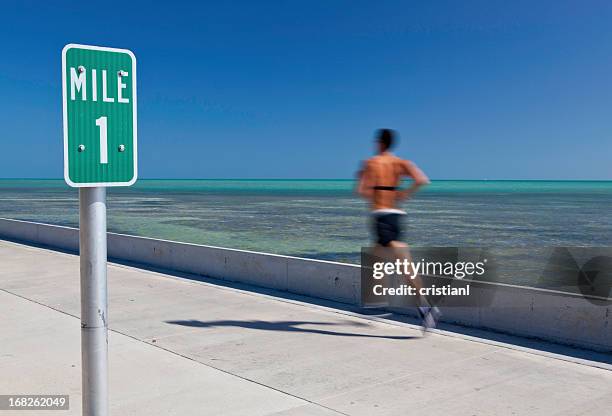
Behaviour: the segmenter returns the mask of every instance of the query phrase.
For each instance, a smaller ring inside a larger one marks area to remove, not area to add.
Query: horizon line
[[[218,181],[306,181],[356,181],[356,178],[154,178],[140,178],[136,181],[150,181],[154,180],[177,181],[195,181],[199,180]],[[482,179],[431,179],[432,182],[437,181],[472,181],[476,182],[491,181],[501,182],[502,181],[514,182],[518,181],[535,182],[612,182],[612,179],[498,179],[484,178]],[[64,181],[63,177],[53,178],[25,177],[0,177],[0,180],[43,180]]]

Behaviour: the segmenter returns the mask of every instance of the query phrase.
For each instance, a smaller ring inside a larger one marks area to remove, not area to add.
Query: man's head
[[[376,141],[378,145],[378,149],[380,153],[382,153],[392,148],[396,140],[396,134],[394,130],[388,129],[379,129],[376,134]]]

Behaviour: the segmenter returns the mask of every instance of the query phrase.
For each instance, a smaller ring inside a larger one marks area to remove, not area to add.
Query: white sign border
[[[63,126],[64,148],[64,180],[69,186],[78,188],[83,187],[102,187],[125,186],[131,186],[136,182],[138,174],[137,155],[137,105],[136,72],[136,58],[132,51],[125,49],[78,44],[71,43],[64,46],[62,50],[62,89],[63,111]],[[71,180],[69,176],[68,161],[68,135],[67,112],[66,60],[66,54],[68,50],[73,48],[124,53],[128,54],[132,60],[132,88],[133,110],[133,158],[134,174],[132,179],[127,182],[77,183]]]

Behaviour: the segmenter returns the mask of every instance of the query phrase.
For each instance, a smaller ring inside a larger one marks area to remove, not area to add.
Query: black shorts
[[[391,241],[400,241],[401,237],[401,217],[404,215],[397,213],[383,213],[379,214],[375,214],[373,219],[374,223],[374,230],[377,244],[384,246],[388,246]]]

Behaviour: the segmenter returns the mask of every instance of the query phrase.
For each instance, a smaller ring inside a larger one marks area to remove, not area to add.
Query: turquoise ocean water
[[[370,243],[369,222],[366,204],[355,196],[353,180],[141,180],[132,188],[108,188],[108,227],[109,231],[180,241],[353,263],[358,263],[360,248]],[[409,244],[420,246],[474,246],[503,248],[559,246],[612,246],[612,181],[435,181],[406,204],[405,239]],[[67,187],[62,180],[0,180],[0,217],[28,220],[78,227],[78,191]]]

